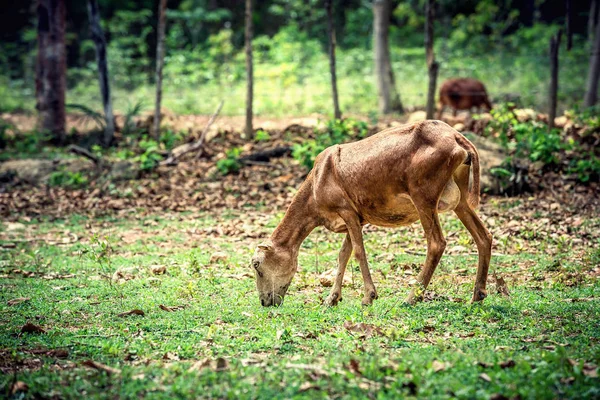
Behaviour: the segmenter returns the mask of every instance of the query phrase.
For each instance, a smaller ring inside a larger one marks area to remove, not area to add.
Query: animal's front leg
[[[362,302],[363,305],[371,305],[373,301],[378,297],[370,272],[364,247],[362,232],[362,227],[356,215],[352,213],[343,214],[345,215],[340,214],[348,229],[348,234],[350,237],[355,256],[359,263],[364,283],[364,289],[365,293]]]
[[[341,292],[342,290],[343,280],[346,268],[348,262],[352,252],[352,243],[349,234],[346,234],[343,244],[338,257],[338,266],[335,281],[333,286],[329,295],[325,300],[324,304],[328,306],[335,306],[338,302],[342,300],[342,296]]]
[[[413,305],[418,301],[422,301],[425,291],[442,256],[446,246],[446,242],[442,232],[436,209],[427,209],[419,212],[422,225],[424,229],[427,241],[427,254],[425,263],[423,268],[417,277],[417,282],[404,302]]]

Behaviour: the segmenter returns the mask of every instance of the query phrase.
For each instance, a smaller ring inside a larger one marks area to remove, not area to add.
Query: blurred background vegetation
[[[548,105],[549,63],[549,40],[565,23],[565,2],[546,0],[440,0],[437,7],[435,33],[436,56],[441,65],[439,82],[456,75],[473,77],[485,82],[493,102],[513,101],[522,106],[545,110]],[[243,115],[245,105],[244,2],[231,0],[168,0],[163,106],[176,114],[210,114],[221,100],[226,99],[222,114]],[[254,113],[267,116],[302,115],[329,111],[331,100],[327,53],[326,13],[321,0],[260,0],[254,5]],[[152,105],[156,48],[157,0],[99,0],[100,12],[108,44],[108,62],[116,112],[124,113],[141,100],[149,109]],[[337,39],[337,70],[341,107],[346,113],[377,114],[377,88],[374,75],[372,43],[373,17],[371,2],[362,0],[336,0],[334,4]],[[36,0],[0,4],[0,112],[31,111],[35,109]],[[422,108],[426,103],[427,74],[423,36],[425,18],[423,0],[393,1],[390,47],[397,88],[407,109]],[[97,67],[85,1],[67,0],[67,102],[85,104],[93,109],[102,110],[102,104],[97,82]],[[591,0],[572,2],[574,42],[569,52],[562,50],[560,60],[559,112],[577,106],[583,99],[592,43],[588,29]]]

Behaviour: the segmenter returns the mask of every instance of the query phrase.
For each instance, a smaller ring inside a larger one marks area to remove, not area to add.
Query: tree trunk
[[[66,13],[64,0],[38,0],[37,8],[38,24],[38,49],[36,75],[36,107],[38,111],[38,124],[40,129],[51,132],[56,143],[63,144],[65,139],[65,119],[66,63],[65,30]]]
[[[246,0],[245,17],[245,42],[246,64],[247,82],[246,105],[245,135],[247,139],[253,139],[253,59],[252,46],[253,32],[252,9],[253,7],[252,0]]]
[[[598,4],[597,0],[592,0],[591,2],[589,15],[588,18],[588,39],[590,43],[593,43],[595,30],[596,30],[596,27],[598,15]]]
[[[549,107],[548,126],[549,130],[553,129],[556,115],[557,102],[558,80],[559,58],[559,54],[560,42],[562,34],[562,28],[556,35],[551,37],[550,42],[550,56],[551,78],[549,94]]]
[[[435,108],[435,94],[437,77],[438,73],[439,65],[435,59],[434,48],[433,49],[434,41],[434,24],[435,0],[427,0],[426,7],[426,24],[425,35],[426,57],[429,79],[429,83],[427,96],[426,115],[426,119],[433,119]]]
[[[590,61],[584,101],[584,106],[589,107],[593,106],[597,103],[598,85],[600,74],[600,23],[597,23],[593,47],[591,50]]]
[[[399,96],[395,87],[395,81],[391,64],[391,59],[389,49],[389,30],[391,7],[390,0],[374,0],[373,4],[374,24],[374,34],[373,34],[376,77],[378,85],[379,101],[380,112],[386,114],[395,111],[402,113],[403,107]]]
[[[166,16],[167,0],[160,0],[158,12],[159,19],[158,23],[157,42],[156,65],[156,101],[155,106],[153,134],[156,141],[160,139],[161,106],[162,94],[162,83],[164,59],[165,47],[165,24]]]
[[[97,0],[88,0],[88,13],[90,24],[92,38],[95,44],[97,64],[98,64],[98,72],[99,82],[103,105],[106,124],[103,141],[105,146],[109,146],[113,139],[115,127],[114,123],[114,119],[108,74],[108,70],[106,52],[106,43],[104,33],[101,27],[99,11]]]
[[[325,3],[327,14],[327,23],[329,43],[329,59],[331,79],[333,103],[334,109],[334,119],[341,119],[341,111],[339,105],[337,86],[337,84],[335,54],[336,39],[335,34],[335,30],[333,22],[333,0],[326,0]]]

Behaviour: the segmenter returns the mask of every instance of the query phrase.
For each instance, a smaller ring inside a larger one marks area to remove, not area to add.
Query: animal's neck
[[[297,256],[299,247],[306,237],[311,233],[313,229],[320,225],[318,216],[315,210],[315,206],[312,196],[312,185],[306,182],[301,187],[286,212],[284,217],[271,236],[271,240],[275,246],[281,247],[286,249],[292,253],[294,257]]]

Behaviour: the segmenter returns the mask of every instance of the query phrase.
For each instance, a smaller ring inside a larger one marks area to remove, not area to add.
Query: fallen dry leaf
[[[121,369],[113,368],[104,364],[91,360],[87,360],[82,362],[82,366],[83,365],[97,370],[104,371],[110,375],[117,375],[121,373]]]
[[[434,372],[438,372],[443,371],[451,367],[451,364],[447,362],[443,362],[436,360],[435,359],[432,363],[432,370],[433,368]]]
[[[171,352],[168,352],[164,354],[162,358],[164,360],[175,361],[179,361],[180,359],[181,358],[177,355]]]
[[[510,297],[510,296],[507,284],[505,280],[501,277],[494,273],[494,277],[496,281],[496,285],[497,293],[506,297]]]
[[[184,306],[168,306],[160,304],[159,307],[160,309],[168,312],[172,312],[184,309],[186,307]]]
[[[384,333],[382,329],[374,325],[363,323],[358,323],[354,324],[349,321],[345,321],[343,327],[351,332],[360,333],[360,338],[369,338],[375,335],[375,334],[379,335],[384,336]]]
[[[309,390],[320,390],[320,386],[317,385],[307,381],[303,383],[302,383],[299,388],[298,391],[301,392],[305,392]]]
[[[479,378],[487,382],[491,382],[492,381],[491,377],[487,374],[485,373],[481,373],[479,376]]]
[[[224,262],[228,259],[228,255],[226,253],[222,252],[216,252],[212,254],[210,258],[210,264],[212,264],[220,262]]]
[[[325,287],[329,287],[333,286],[334,283],[337,275],[337,268],[334,268],[329,270],[325,271],[319,275],[319,280],[321,285]],[[350,274],[345,274],[343,280],[343,284],[349,284],[351,281]]]
[[[13,306],[30,300],[30,298],[26,298],[22,297],[20,298],[16,298],[8,301],[7,303],[9,306]]]
[[[12,384],[11,389],[10,391],[12,395],[14,395],[20,392],[27,392],[29,388],[27,384],[21,381],[17,381]]]
[[[117,315],[119,317],[123,317],[132,315],[136,315],[145,316],[145,314],[142,310],[138,309],[134,309],[129,311],[121,313]]]
[[[26,323],[21,329],[21,333],[46,333],[46,331],[42,328],[40,326],[29,323]]]
[[[229,364],[227,360],[219,356],[216,360],[211,360],[207,358],[196,362],[188,369],[188,372],[200,371],[206,368],[210,368],[217,372],[221,372],[226,370],[229,368]]]
[[[158,275],[165,274],[166,272],[166,266],[155,265],[150,267],[151,271],[154,275]]]
[[[361,376],[362,374],[360,370],[360,366],[358,361],[354,359],[351,359],[348,366],[348,369],[355,375]]]
[[[500,363],[499,365],[502,369],[511,368],[515,366],[516,364],[517,363],[513,360],[511,359]]]

